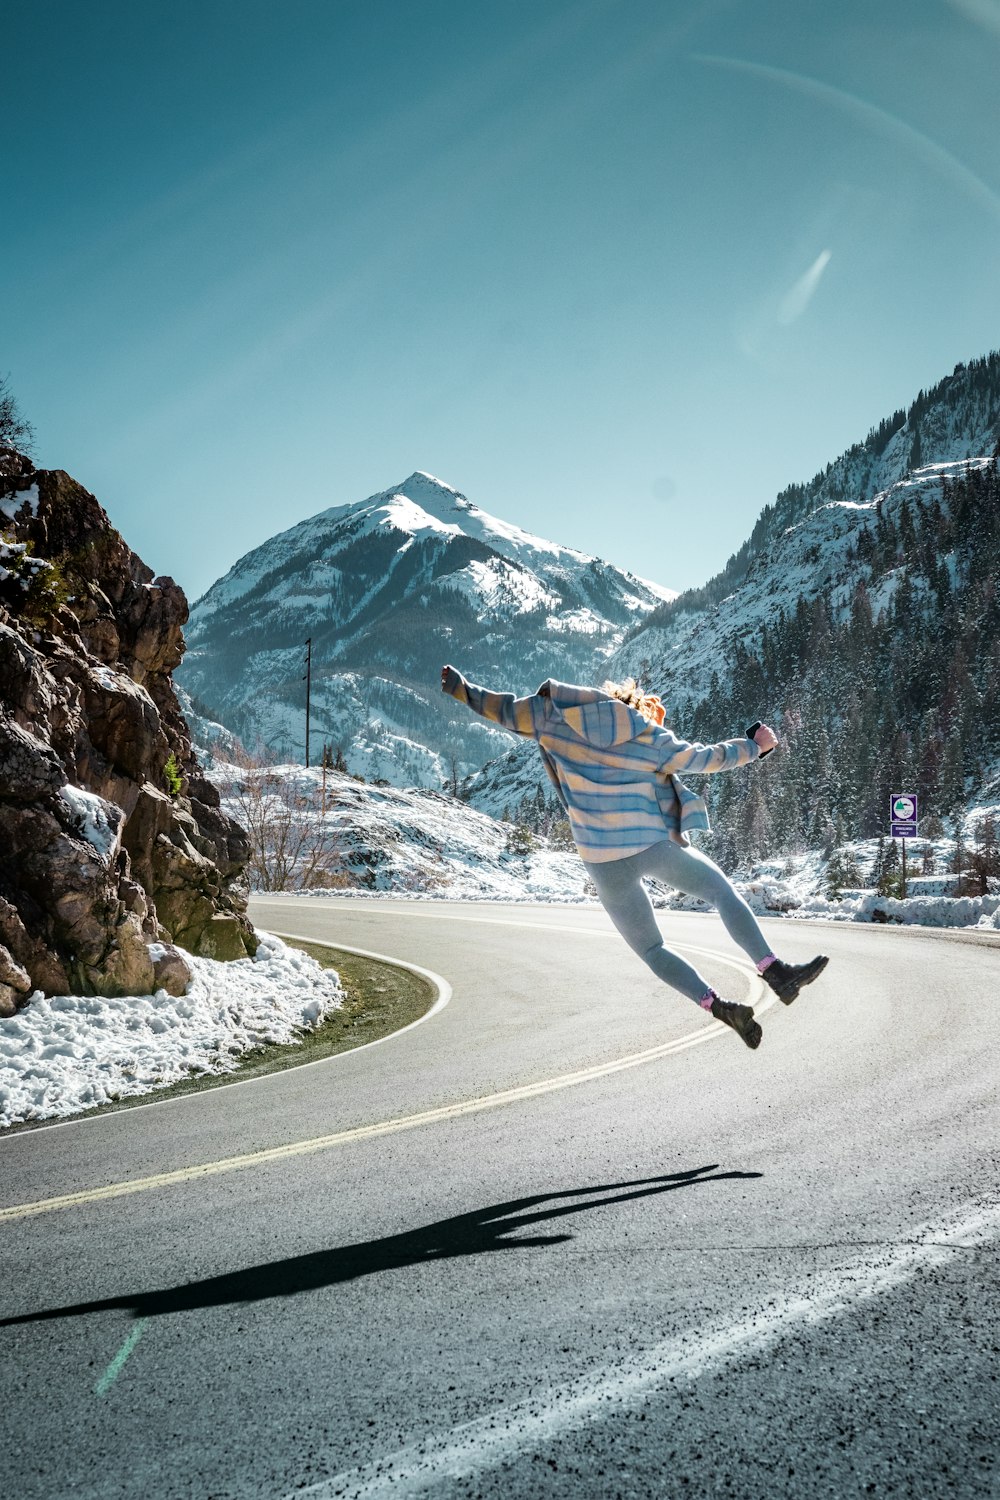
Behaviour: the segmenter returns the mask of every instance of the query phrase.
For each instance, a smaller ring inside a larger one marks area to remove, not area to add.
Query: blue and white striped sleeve
[[[513,733],[536,738],[545,715],[547,700],[537,695],[517,699],[513,694],[493,692],[470,683],[453,668],[448,668],[442,685],[444,691],[486,719]]]
[[[758,759],[761,751],[755,741],[746,736],[709,745],[686,742],[678,739],[668,731],[662,730],[657,733],[655,743],[662,756],[660,771],[669,775],[685,773],[700,775],[738,768]]]

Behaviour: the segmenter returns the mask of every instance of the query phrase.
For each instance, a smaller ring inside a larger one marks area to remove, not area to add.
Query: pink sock
[[[776,960],[776,956],[772,952],[756,964],[758,974],[763,974],[766,969]]]
[[[711,1012],[711,1007],[714,1000],[719,998],[714,990],[709,988],[698,1002],[701,1007]]]

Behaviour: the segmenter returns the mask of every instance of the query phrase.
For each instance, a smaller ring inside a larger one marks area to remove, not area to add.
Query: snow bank
[[[803,892],[799,874],[788,879],[734,879],[733,884],[758,916],[845,922],[885,923],[946,928],[975,927],[1000,931],[1000,895],[970,897],[913,896],[902,899],[880,896],[874,891],[849,892],[839,901],[831,900],[816,891]],[[658,887],[653,894],[654,905],[685,911],[707,911],[712,909],[702,900]]]
[[[835,921],[884,922],[945,928],[978,926],[1000,928],[1000,923],[995,920],[1000,910],[1000,897],[991,895],[959,898],[919,896],[900,899],[880,896],[872,891],[834,903],[818,895],[801,904],[791,915],[801,918],[824,918]]]
[[[301,1029],[311,1029],[345,1000],[338,975],[270,934],[258,933],[260,944],[256,957],[225,963],[184,955],[194,974],[185,996],[171,997],[164,989],[151,996],[118,998],[33,995],[26,1009],[0,1024],[0,1126],[67,1115],[125,1097],[143,1094],[191,1075],[232,1073],[244,1052],[267,1043],[297,1043]]]

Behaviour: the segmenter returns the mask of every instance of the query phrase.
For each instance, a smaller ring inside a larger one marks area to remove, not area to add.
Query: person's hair
[[[633,708],[652,724],[662,727],[664,720],[664,711],[662,703],[656,695],[644,692],[633,678],[629,678],[619,682],[606,681],[601,689],[614,698]]]
[[[629,706],[641,711],[640,706],[645,696],[634,678],[628,678],[620,682],[606,681],[602,684],[601,690],[606,693]]]

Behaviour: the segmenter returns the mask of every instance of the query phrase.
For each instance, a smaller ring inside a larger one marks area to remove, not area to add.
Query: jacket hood
[[[549,679],[537,690],[541,696],[548,697],[553,707],[570,729],[582,739],[597,748],[607,748],[636,738],[650,727],[648,721],[636,710],[598,689],[561,683]]]

